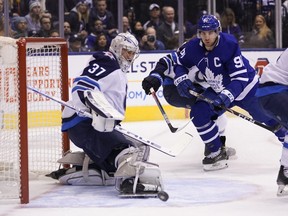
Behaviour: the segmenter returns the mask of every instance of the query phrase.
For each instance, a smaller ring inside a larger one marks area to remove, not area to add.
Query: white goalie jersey
[[[81,75],[75,78],[73,83],[72,92],[72,99],[68,102],[72,105],[84,111],[90,111],[90,108],[86,105],[85,100],[84,92],[88,90],[95,91],[101,91],[107,100],[112,106],[117,111],[124,116],[126,108],[126,98],[127,84],[128,82],[126,74],[122,72],[118,63],[114,55],[108,51],[103,52],[96,52],[91,58],[88,64],[84,69]],[[70,128],[87,118],[87,117],[78,116],[77,113],[69,108],[65,108],[62,114],[62,131],[65,131]],[[117,80],[116,85],[114,80]]]

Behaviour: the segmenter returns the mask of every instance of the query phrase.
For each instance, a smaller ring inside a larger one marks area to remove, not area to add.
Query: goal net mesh
[[[61,131],[61,105],[50,100],[41,95],[20,86],[19,83],[21,76],[25,76],[27,85],[38,89],[54,97],[63,98],[63,91],[67,89],[63,75],[68,72],[63,70],[63,64],[68,64],[63,59],[63,41],[44,41],[15,40],[10,38],[0,37],[0,198],[18,198],[23,196],[21,188],[21,175],[29,175],[29,179],[45,174],[50,173],[58,168],[57,160],[62,157],[64,151],[63,142],[63,135]],[[21,166],[21,158],[28,159],[28,174]],[[21,150],[21,140],[27,136],[27,152]],[[21,108],[27,115],[27,123],[20,121],[21,117]],[[24,98],[27,103],[25,108],[19,106]],[[28,131],[24,136],[20,137],[21,131]],[[21,96],[21,92],[26,91],[26,98]],[[27,47],[22,52],[19,46]],[[27,68],[23,68],[23,61]]]

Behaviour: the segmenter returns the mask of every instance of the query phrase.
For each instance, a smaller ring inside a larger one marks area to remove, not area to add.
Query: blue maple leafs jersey
[[[175,76],[174,67],[177,56],[175,51],[174,51],[170,53],[161,58],[160,58],[155,67],[150,73],[150,75],[154,73],[154,74],[158,74],[161,78],[163,86],[164,85],[174,85],[174,84],[173,80]],[[199,74],[199,69],[195,66],[193,66],[193,67],[189,69],[188,76],[190,80],[194,83],[197,83],[206,88],[207,88],[207,84],[202,74],[200,72]]]
[[[87,90],[97,90],[101,91],[112,106],[123,115],[125,114],[126,106],[126,102],[127,86],[128,82],[126,74],[121,70],[117,60],[115,56],[111,52],[107,51],[100,51],[94,53],[90,59],[87,66],[83,70],[80,76],[79,76],[74,79],[72,88],[70,104],[84,111],[90,111],[89,107],[85,106],[84,91]],[[62,132],[74,126],[87,118],[82,116],[78,116],[75,111],[67,107],[65,107],[62,114]]]
[[[218,93],[225,89],[229,90],[233,95],[236,100],[241,100],[248,94],[251,89],[255,87],[258,82],[258,77],[254,68],[250,65],[248,60],[242,55],[238,44],[233,36],[225,33],[220,32],[218,42],[212,51],[207,51],[202,43],[201,39],[197,38],[193,39],[182,45],[177,52],[177,61],[174,67],[175,74],[179,77],[180,76],[188,73],[189,69],[195,66],[197,67],[204,77],[206,81],[213,90]]]

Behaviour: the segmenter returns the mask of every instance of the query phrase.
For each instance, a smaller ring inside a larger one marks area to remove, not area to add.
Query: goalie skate
[[[158,198],[163,201],[167,201],[169,198],[169,196],[165,191],[161,190],[161,188],[160,184],[158,185],[147,184],[136,182],[132,177],[131,179],[127,179],[123,181],[120,187],[120,192],[119,197],[124,198]]]
[[[115,163],[117,166],[117,170],[114,175],[116,179],[116,189],[120,192],[119,196],[121,197],[132,198],[157,197],[165,202],[168,198],[168,194],[163,191],[163,183],[160,170],[158,165],[147,161],[149,153],[149,149],[146,145],[142,145],[137,148],[132,147],[128,149],[124,149],[123,151],[119,153],[115,159]]]
[[[285,169],[284,166],[281,165],[280,168],[278,175],[277,180],[278,187],[277,196],[288,196],[288,186],[287,188],[288,182],[288,169]]]

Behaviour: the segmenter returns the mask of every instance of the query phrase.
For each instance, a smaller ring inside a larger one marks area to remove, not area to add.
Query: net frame
[[[45,59],[50,59],[59,58],[60,63],[59,64],[61,74],[59,74],[59,79],[57,83],[59,86],[61,85],[59,96],[62,100],[67,101],[69,97],[68,84],[68,48],[66,40],[61,38],[21,38],[17,40],[3,37],[0,37],[0,40],[7,40],[7,43],[11,43],[17,47],[17,53],[2,53],[2,57],[5,55],[8,60],[11,58],[12,65],[16,54],[16,63],[15,67],[19,69],[14,70],[16,81],[11,83],[16,84],[15,97],[19,113],[17,116],[18,120],[17,125],[19,134],[18,135],[18,139],[15,139],[15,142],[18,142],[19,150],[19,164],[15,164],[19,169],[19,176],[16,176],[17,181],[19,181],[19,196],[21,204],[29,203],[29,175],[31,168],[31,161],[29,162],[29,147],[32,148],[29,144],[29,135],[30,135],[28,112],[30,104],[28,104],[27,89],[27,83],[32,76],[30,77],[28,74],[29,61],[35,59],[40,58],[46,61]],[[70,149],[69,142],[67,133],[61,133],[61,143],[62,155]],[[33,55],[27,51],[43,49],[43,47],[50,48],[51,46],[51,54],[45,54],[41,57],[42,53]],[[57,49],[57,54],[53,57],[53,47]],[[9,58],[6,56],[10,55]],[[26,77],[29,76],[29,79]],[[1,151],[1,144],[0,149]]]

